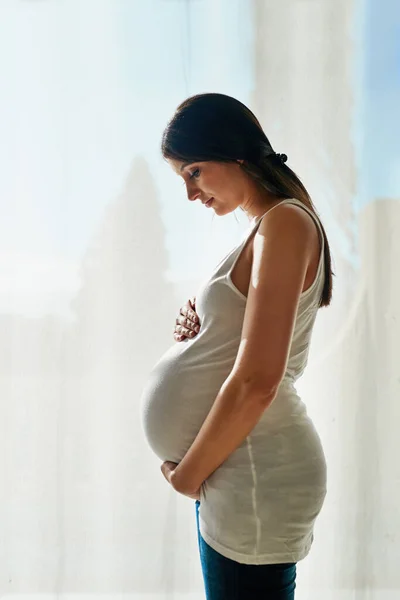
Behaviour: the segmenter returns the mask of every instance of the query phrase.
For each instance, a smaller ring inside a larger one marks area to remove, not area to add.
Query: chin
[[[234,209],[233,209],[228,206],[224,204],[220,205],[219,201],[214,201],[211,207],[214,211],[216,213],[220,216],[223,216],[232,212],[233,212]]]
[[[222,209],[218,210],[218,207],[219,206],[213,206],[214,209],[217,209],[216,212],[221,216],[229,214],[234,212],[235,208],[227,207],[228,206],[223,206]]]

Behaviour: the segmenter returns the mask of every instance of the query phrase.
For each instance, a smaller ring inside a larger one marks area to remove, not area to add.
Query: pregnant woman
[[[207,600],[294,600],[297,562],[307,557],[314,539],[313,528],[326,496],[326,461],[319,436],[295,387],[306,366],[312,332],[318,309],[330,305],[332,290],[331,259],[327,236],[307,191],[295,173],[286,165],[287,155],[275,153],[256,116],[238,100],[222,94],[208,93],[187,98],[177,109],[162,135],[162,155],[183,181],[190,201],[200,201],[221,217],[241,208],[250,222],[244,236],[198,288],[194,302],[187,304],[176,324],[175,343],[154,366],[144,388],[142,398],[142,423],[149,445],[162,462],[162,473],[175,490],[195,500],[199,549]]]

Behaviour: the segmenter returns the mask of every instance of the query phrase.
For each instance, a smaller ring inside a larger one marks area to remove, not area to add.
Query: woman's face
[[[224,215],[233,211],[240,206],[246,207],[244,205],[248,199],[249,187],[249,179],[241,168],[239,163],[244,161],[225,163],[210,161],[205,162],[201,161],[191,163],[187,163],[173,159],[167,159],[167,161],[175,172],[182,177],[186,186],[188,200],[199,200],[204,204],[212,198],[212,200],[207,206],[213,209],[219,215]]]

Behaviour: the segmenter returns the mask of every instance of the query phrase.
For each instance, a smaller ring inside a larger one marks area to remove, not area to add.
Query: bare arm
[[[284,206],[278,208],[264,218],[255,237],[252,271],[239,350],[232,372],[222,386],[209,413],[192,445],[174,472],[171,482],[175,489],[183,493],[197,491],[203,482],[234,452],[250,433],[275,397],[286,368],[299,301],[312,251],[312,241],[315,234],[314,225],[309,217],[300,207]]]

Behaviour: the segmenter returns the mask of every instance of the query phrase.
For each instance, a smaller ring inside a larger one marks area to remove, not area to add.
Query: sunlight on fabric
[[[0,456],[2,597],[14,600],[116,598],[139,600],[199,600],[204,598],[193,503],[173,490],[160,473],[160,462],[147,447],[140,421],[139,399],[152,367],[165,352],[178,352],[172,333],[180,308],[245,234],[249,223],[241,209],[220,217],[197,201],[189,201],[183,182],[160,156],[161,135],[178,105],[192,94],[214,91],[233,96],[254,111],[277,152],[284,153],[309,192],[329,238],[335,275],[332,306],[319,310],[306,371],[296,387],[320,435],[328,463],[328,495],[316,526],[312,552],[298,567],[296,600],[394,600],[399,598],[400,465],[399,460],[399,364],[400,148],[399,3],[395,0],[325,0],[321,2],[283,2],[248,0],[1,0],[0,5],[0,165],[0,435],[4,449]],[[202,392],[210,384],[212,364],[201,383]],[[184,400],[195,389],[192,369]],[[55,593],[39,594],[36,590],[53,589]],[[233,297],[226,296],[227,312]]]

